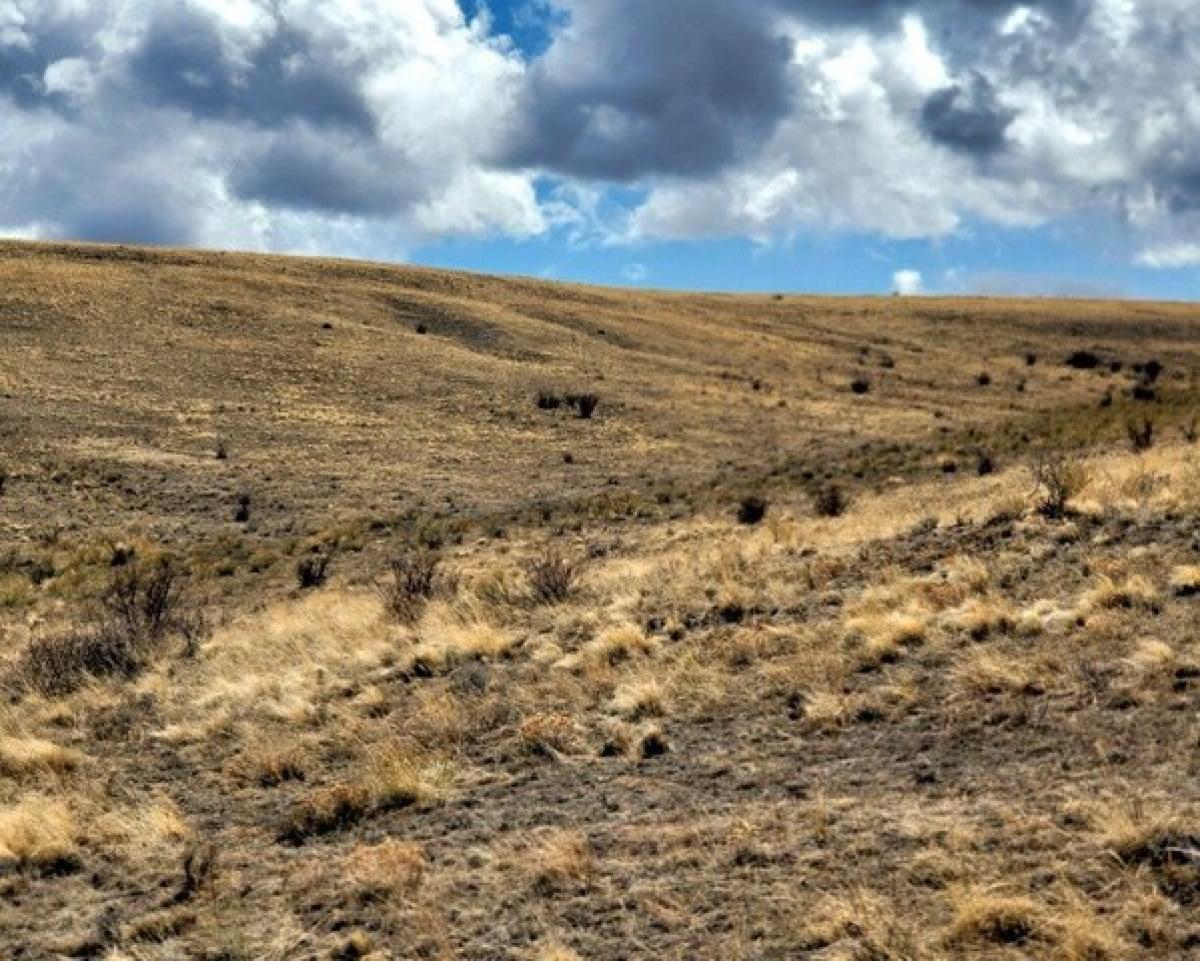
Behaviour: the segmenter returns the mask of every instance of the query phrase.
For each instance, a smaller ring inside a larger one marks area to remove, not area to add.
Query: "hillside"
[[[1200,477],[1196,473],[1200,308],[1182,304],[687,294],[623,291],[350,262],[144,249],[3,243],[0,258],[0,955],[17,959],[527,959],[718,959],[1176,958],[1198,950],[1200,889],[1200,649],[1193,632],[1200,595]]]

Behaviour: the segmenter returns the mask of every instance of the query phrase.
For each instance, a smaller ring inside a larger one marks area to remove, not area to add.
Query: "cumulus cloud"
[[[923,290],[923,277],[919,271],[911,269],[897,270],[893,275],[892,289],[896,293],[903,296],[910,296],[920,294]]]
[[[504,21],[541,39],[527,52],[495,33],[483,4],[438,0],[0,0],[0,223],[21,234],[391,255],[434,238],[466,234],[523,237],[554,231],[572,245],[732,235],[770,242],[802,232],[844,231],[901,238],[937,238],[983,224],[1036,225],[1074,217],[1102,218],[1126,233],[1133,262],[1161,269],[1194,265],[1200,243],[1200,6],[1183,0],[527,0]]]

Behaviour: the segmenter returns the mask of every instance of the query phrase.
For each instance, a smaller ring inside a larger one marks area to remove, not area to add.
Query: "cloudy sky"
[[[1200,4],[1188,0],[683,0],[0,0],[0,234],[336,254],[615,283],[732,289],[1113,294],[1194,298],[1200,290]]]

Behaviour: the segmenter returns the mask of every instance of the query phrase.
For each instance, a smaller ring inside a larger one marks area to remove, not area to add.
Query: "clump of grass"
[[[554,829],[544,833],[526,850],[521,853],[520,864],[538,892],[545,894],[580,887],[591,879],[595,872],[595,858],[590,842],[582,832],[562,829]]]
[[[838,517],[845,513],[849,506],[849,501],[847,496],[838,484],[827,484],[819,489],[813,496],[813,509],[816,516],[831,518]]]
[[[386,611],[391,618],[402,624],[411,624],[418,620],[428,602],[435,594],[438,585],[441,556],[436,551],[422,549],[394,557],[389,564],[389,578],[376,588]]]
[[[538,604],[554,604],[563,602],[569,597],[579,575],[580,565],[552,547],[540,556],[530,560],[526,566],[526,572],[532,596]]]
[[[41,738],[0,737],[0,776],[19,777],[26,775],[51,773],[62,774],[75,770],[84,762],[84,756],[80,752]]]
[[[569,715],[560,713],[537,713],[526,718],[518,725],[516,733],[517,741],[524,750],[530,754],[548,756],[577,754],[583,747],[583,732],[577,721]]]
[[[298,844],[313,836],[332,832],[356,823],[367,813],[371,805],[371,794],[365,785],[340,783],[316,789],[301,797],[292,807],[283,820],[279,833],[280,840],[286,843]]]
[[[424,848],[419,844],[386,837],[380,843],[357,846],[347,855],[343,864],[343,873],[352,890],[361,897],[367,899],[380,899],[392,897],[410,898],[420,889],[428,867],[428,859]]]
[[[759,496],[749,496],[742,499],[739,505],[737,515],[738,522],[745,525],[755,525],[761,522],[767,513],[768,505],[767,500]]]
[[[1169,585],[1175,596],[1188,597],[1200,594],[1200,565],[1183,565],[1173,568],[1169,578]]]
[[[398,742],[388,742],[369,749],[364,780],[373,807],[383,809],[419,805],[424,806],[444,802],[452,796],[458,776],[458,767],[450,761],[430,755]]]
[[[69,870],[79,865],[76,841],[78,832],[74,816],[63,801],[40,797],[29,797],[12,807],[0,809],[0,862],[11,861],[19,868],[48,872]]]
[[[952,943],[988,943],[1010,945],[1024,945],[1042,935],[1046,926],[1046,918],[1040,906],[1026,896],[1010,895],[974,888],[958,892],[955,896],[955,912],[949,935]]]

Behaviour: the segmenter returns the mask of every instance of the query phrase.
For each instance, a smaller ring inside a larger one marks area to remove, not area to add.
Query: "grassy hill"
[[[1200,792],[1196,787],[1200,493],[1196,471],[1200,310],[1192,305],[966,299],[866,299],[633,292],[350,262],[141,249],[7,243],[0,252],[0,943],[13,958],[411,958],[516,959],[719,958],[1180,957],[1200,943]]]

